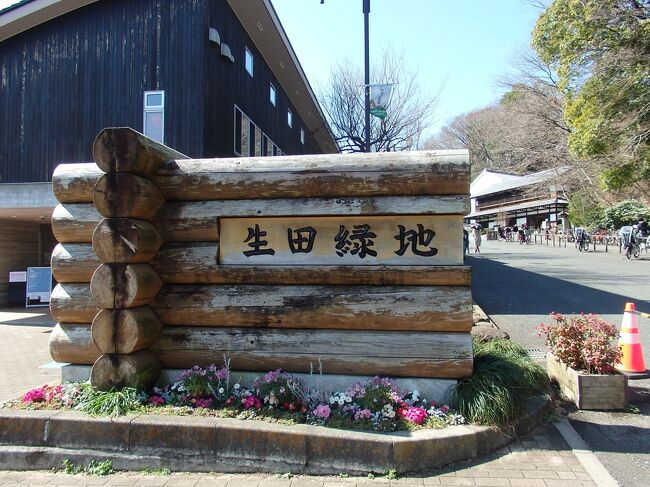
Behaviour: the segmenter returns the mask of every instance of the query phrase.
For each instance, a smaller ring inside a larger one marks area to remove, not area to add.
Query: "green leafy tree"
[[[626,200],[604,210],[603,215],[602,225],[606,227],[615,229],[625,225],[631,225],[637,223],[639,218],[650,219],[650,208],[649,208],[634,200]]]
[[[650,173],[650,4],[647,0],[555,0],[540,17],[533,32],[533,45],[542,59],[557,70],[559,87],[564,95],[564,115],[574,129],[569,136],[569,148],[578,157],[600,158],[603,162],[602,181],[606,189],[618,189],[635,184],[647,196]]]
[[[603,219],[603,208],[599,205],[594,203],[588,192],[579,190],[570,194],[569,201],[568,215],[571,222],[574,226],[591,228],[601,226]]]

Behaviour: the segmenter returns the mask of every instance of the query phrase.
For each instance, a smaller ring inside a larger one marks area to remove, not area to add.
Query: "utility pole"
[[[370,78],[369,55],[369,24],[370,0],[363,0],[364,28],[364,49],[365,77],[364,81],[365,99],[365,141],[364,148],[365,152],[371,152],[370,133]],[[324,0],[321,0],[320,4],[324,4]]]

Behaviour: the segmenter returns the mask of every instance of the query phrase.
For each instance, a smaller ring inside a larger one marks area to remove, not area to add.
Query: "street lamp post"
[[[365,74],[364,78],[365,110],[365,129],[364,152],[371,152],[370,137],[370,83],[369,50],[369,24],[370,0],[363,0],[364,28],[364,67]],[[324,0],[319,2],[324,5]]]
[[[365,67],[365,78],[364,82],[365,94],[365,152],[371,152],[370,141],[370,85],[369,50],[369,24],[370,0],[363,0],[364,28]]]

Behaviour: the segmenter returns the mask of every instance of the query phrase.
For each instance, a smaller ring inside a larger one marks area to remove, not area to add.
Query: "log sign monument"
[[[463,266],[462,217],[468,210],[469,168],[467,151],[437,151],[192,160],[127,128],[108,128],[99,133],[92,149],[96,163],[58,165],[53,176],[53,189],[59,203],[52,216],[52,228],[59,243],[52,255],[53,274],[58,283],[52,294],[51,313],[58,323],[51,336],[50,349],[55,361],[92,366],[91,383],[102,389],[152,386],[163,368],[184,368],[229,360],[233,371],[266,371],[278,368],[297,373],[320,369],[327,374],[456,379],[472,375],[470,268]]]

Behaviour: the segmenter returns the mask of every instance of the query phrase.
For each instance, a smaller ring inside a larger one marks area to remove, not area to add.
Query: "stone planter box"
[[[627,377],[621,374],[609,375],[595,375],[579,372],[558,361],[553,354],[547,353],[547,369],[549,377],[558,383],[563,394],[576,404],[579,409],[590,410],[606,410],[623,409],[627,404]]]

